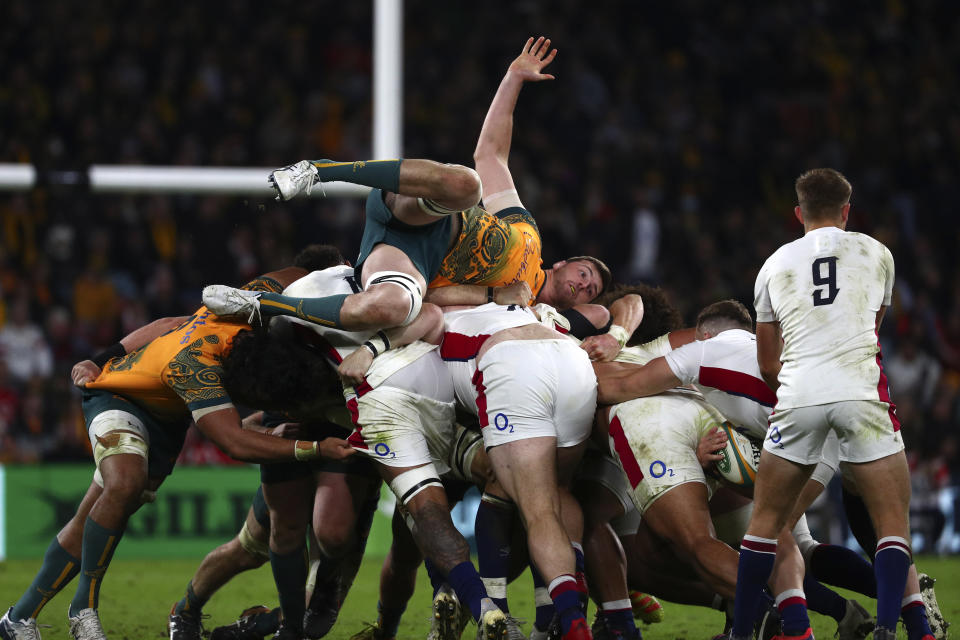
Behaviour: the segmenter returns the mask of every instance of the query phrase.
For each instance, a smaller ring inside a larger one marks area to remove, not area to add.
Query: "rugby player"
[[[89,381],[90,362],[74,370],[74,379],[84,384],[83,405],[96,465],[94,478],[76,513],[50,544],[41,568],[30,587],[0,621],[0,636],[6,639],[39,638],[35,619],[45,604],[79,574],[77,590],[69,608],[70,634],[76,639],[95,640],[106,638],[97,613],[101,583],[130,516],[153,495],[167,475],[172,472],[192,416],[199,430],[233,458],[251,462],[274,462],[325,458],[342,459],[354,453],[345,441],[333,438],[317,442],[284,439],[242,429],[240,418],[223,381],[223,362],[235,347],[236,341],[252,331],[247,323],[217,319],[203,306],[195,314],[165,333],[163,323],[156,322],[126,338],[95,360],[104,367]],[[269,370],[265,392],[271,395],[269,406],[292,402],[329,377],[329,372],[316,366],[314,356],[290,343],[277,340],[274,346],[284,367]],[[306,271],[291,266],[253,280],[245,289],[278,291]]]
[[[461,600],[469,605],[474,619],[478,621],[478,637],[496,639],[505,632],[506,618],[487,596],[482,583],[469,559],[469,547],[450,519],[447,502],[431,450],[431,442],[441,442],[445,448],[454,440],[454,391],[435,349],[442,333],[442,316],[438,306],[423,304],[415,323],[385,331],[352,332],[324,326],[296,318],[287,319],[301,330],[310,333],[344,380],[345,394],[355,427],[347,442],[376,462],[380,474],[396,495],[399,504],[409,516],[408,522],[419,547],[453,586]],[[312,273],[287,287],[286,295],[313,298],[357,290],[353,269],[346,265]],[[271,354],[264,352],[257,357],[269,358]],[[285,601],[281,599],[287,621]]]
[[[751,439],[762,441],[766,434],[767,423],[777,398],[762,381],[756,353],[756,342],[749,311],[737,301],[725,300],[708,306],[699,313],[696,325],[696,343],[682,346],[642,367],[626,369],[599,377],[599,402],[617,402],[653,394],[684,384],[693,384],[726,417]],[[818,581],[856,591],[872,598],[876,598],[876,582],[872,567],[853,551],[844,547],[819,543],[810,535],[807,527],[802,525],[796,539],[809,574]],[[917,640],[932,632],[928,618],[942,619],[931,585],[927,589],[932,604],[926,608],[916,567],[911,565],[902,603],[901,614],[911,639]],[[829,435],[821,459],[801,493],[788,523],[795,525],[833,477],[839,463],[836,438]],[[863,614],[855,615],[850,607],[860,608],[854,600],[848,601],[845,612],[838,599],[805,580],[805,588],[815,590],[818,595],[806,594],[814,609],[831,615],[837,620],[840,637],[848,637],[865,622]],[[874,536],[868,514],[852,512],[847,515],[852,525],[861,522]],[[872,556],[876,541],[864,547]],[[845,485],[852,484],[852,479],[844,477]]]
[[[340,180],[373,187],[366,203],[365,226],[356,268],[359,291],[306,300],[269,294],[249,294],[216,284],[204,290],[204,302],[223,315],[289,315],[345,330],[369,330],[402,325],[415,318],[428,284],[432,290],[427,299],[439,305],[498,303],[528,304],[535,299],[563,310],[593,300],[608,287],[612,276],[604,262],[589,256],[572,257],[543,269],[540,236],[534,218],[519,202],[507,164],[512,130],[512,113],[523,82],[552,78],[538,72],[553,59],[547,39],[529,40],[503,80],[485,119],[475,153],[476,169],[421,159],[372,160],[352,162],[314,161],[304,160],[273,172],[269,178],[282,201],[310,192],[318,181]],[[611,336],[587,347],[612,355],[620,348],[616,338],[623,334],[615,330]],[[482,194],[485,207],[478,206]]]
[[[912,558],[909,537],[908,508],[911,484],[898,422],[883,371],[876,333],[891,299],[895,266],[888,248],[868,236],[846,231],[852,189],[847,179],[834,169],[815,169],[800,175],[795,184],[798,201],[794,214],[804,227],[804,237],[779,248],[761,267],[755,286],[757,356],[761,374],[778,396],[757,476],[754,511],[740,553],[733,638],[742,639],[751,634],[754,609],[763,584],[771,573],[778,548],[777,541],[795,507],[796,499],[821,455],[828,432],[834,431],[839,441],[839,460],[846,462],[874,522],[878,539],[874,565],[877,584],[877,640],[893,640],[900,615],[900,604]],[[812,638],[801,585],[795,580],[781,607],[784,637]]]
[[[598,365],[601,402],[622,402],[634,398],[652,395],[686,384],[693,384],[716,409],[736,426],[738,431],[759,442],[765,437],[767,420],[777,397],[763,382],[757,362],[752,320],[746,308],[732,299],[709,305],[698,315],[693,343],[680,346],[642,366]],[[870,615],[854,600],[845,600],[811,578],[804,582],[813,609],[832,616],[838,622],[838,632],[841,638],[853,640],[869,632],[871,625]],[[826,455],[810,478],[810,500],[805,500],[790,522],[798,545],[807,558],[816,549],[817,543],[810,535],[803,512],[831,479],[837,467],[837,459]],[[835,548],[831,560],[852,574],[870,568],[858,554],[842,548]],[[791,557],[791,570],[802,573],[802,566],[797,557]]]

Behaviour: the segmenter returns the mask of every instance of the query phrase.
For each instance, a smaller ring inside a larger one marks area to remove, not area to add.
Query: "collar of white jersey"
[[[822,227],[809,231],[805,233],[805,237],[817,234],[817,235],[832,232],[845,233],[845,230],[835,226],[830,226]]]

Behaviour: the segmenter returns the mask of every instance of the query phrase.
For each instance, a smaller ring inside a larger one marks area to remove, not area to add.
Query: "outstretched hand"
[[[551,39],[540,36],[535,41],[532,36],[527,40],[520,55],[509,66],[508,71],[517,75],[524,81],[536,82],[555,79],[553,75],[541,73],[543,69],[552,62],[557,53],[557,49],[550,49]]]

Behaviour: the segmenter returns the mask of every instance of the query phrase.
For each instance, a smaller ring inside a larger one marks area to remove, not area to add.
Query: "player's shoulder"
[[[493,215],[502,222],[509,225],[529,225],[533,230],[538,232],[537,224],[531,212],[522,206],[513,206],[502,209]]]

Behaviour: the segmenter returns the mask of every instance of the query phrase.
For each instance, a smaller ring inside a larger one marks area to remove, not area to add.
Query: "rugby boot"
[[[200,620],[192,616],[188,616],[174,613],[174,609],[172,609],[168,618],[167,633],[169,640],[201,640],[204,634],[204,631]]]
[[[202,294],[203,304],[212,312],[219,317],[236,318],[246,317],[246,322],[252,325],[254,318],[260,318],[260,292],[240,289],[224,285],[209,285],[204,288]]]
[[[79,611],[76,616],[68,616],[69,622],[69,630],[71,637],[75,640],[107,640],[100,621],[97,610],[90,608],[86,608]]]
[[[936,579],[924,573],[918,574],[921,596],[927,612],[928,622],[936,640],[947,640],[948,635],[947,633],[950,623],[945,620],[938,603],[934,589]]]
[[[301,194],[310,195],[314,185],[320,182],[317,168],[310,160],[304,160],[275,170],[268,175],[268,181],[277,194],[275,198],[279,201],[288,201]]]
[[[0,619],[0,637],[4,640],[42,640],[37,625],[37,621],[33,618],[29,618],[19,621],[15,621],[10,618],[12,607]]]
[[[876,625],[876,620],[864,607],[854,600],[848,599],[845,614],[839,623],[836,634],[839,640],[864,640],[873,630]]]
[[[267,635],[275,632],[279,625],[279,612],[275,612],[262,604],[244,610],[235,622],[227,625],[214,628],[210,635],[210,640],[261,640]]]
[[[655,624],[663,621],[664,617],[664,610],[660,602],[654,596],[635,591],[630,591],[629,596],[631,603],[634,618],[646,624]]]

